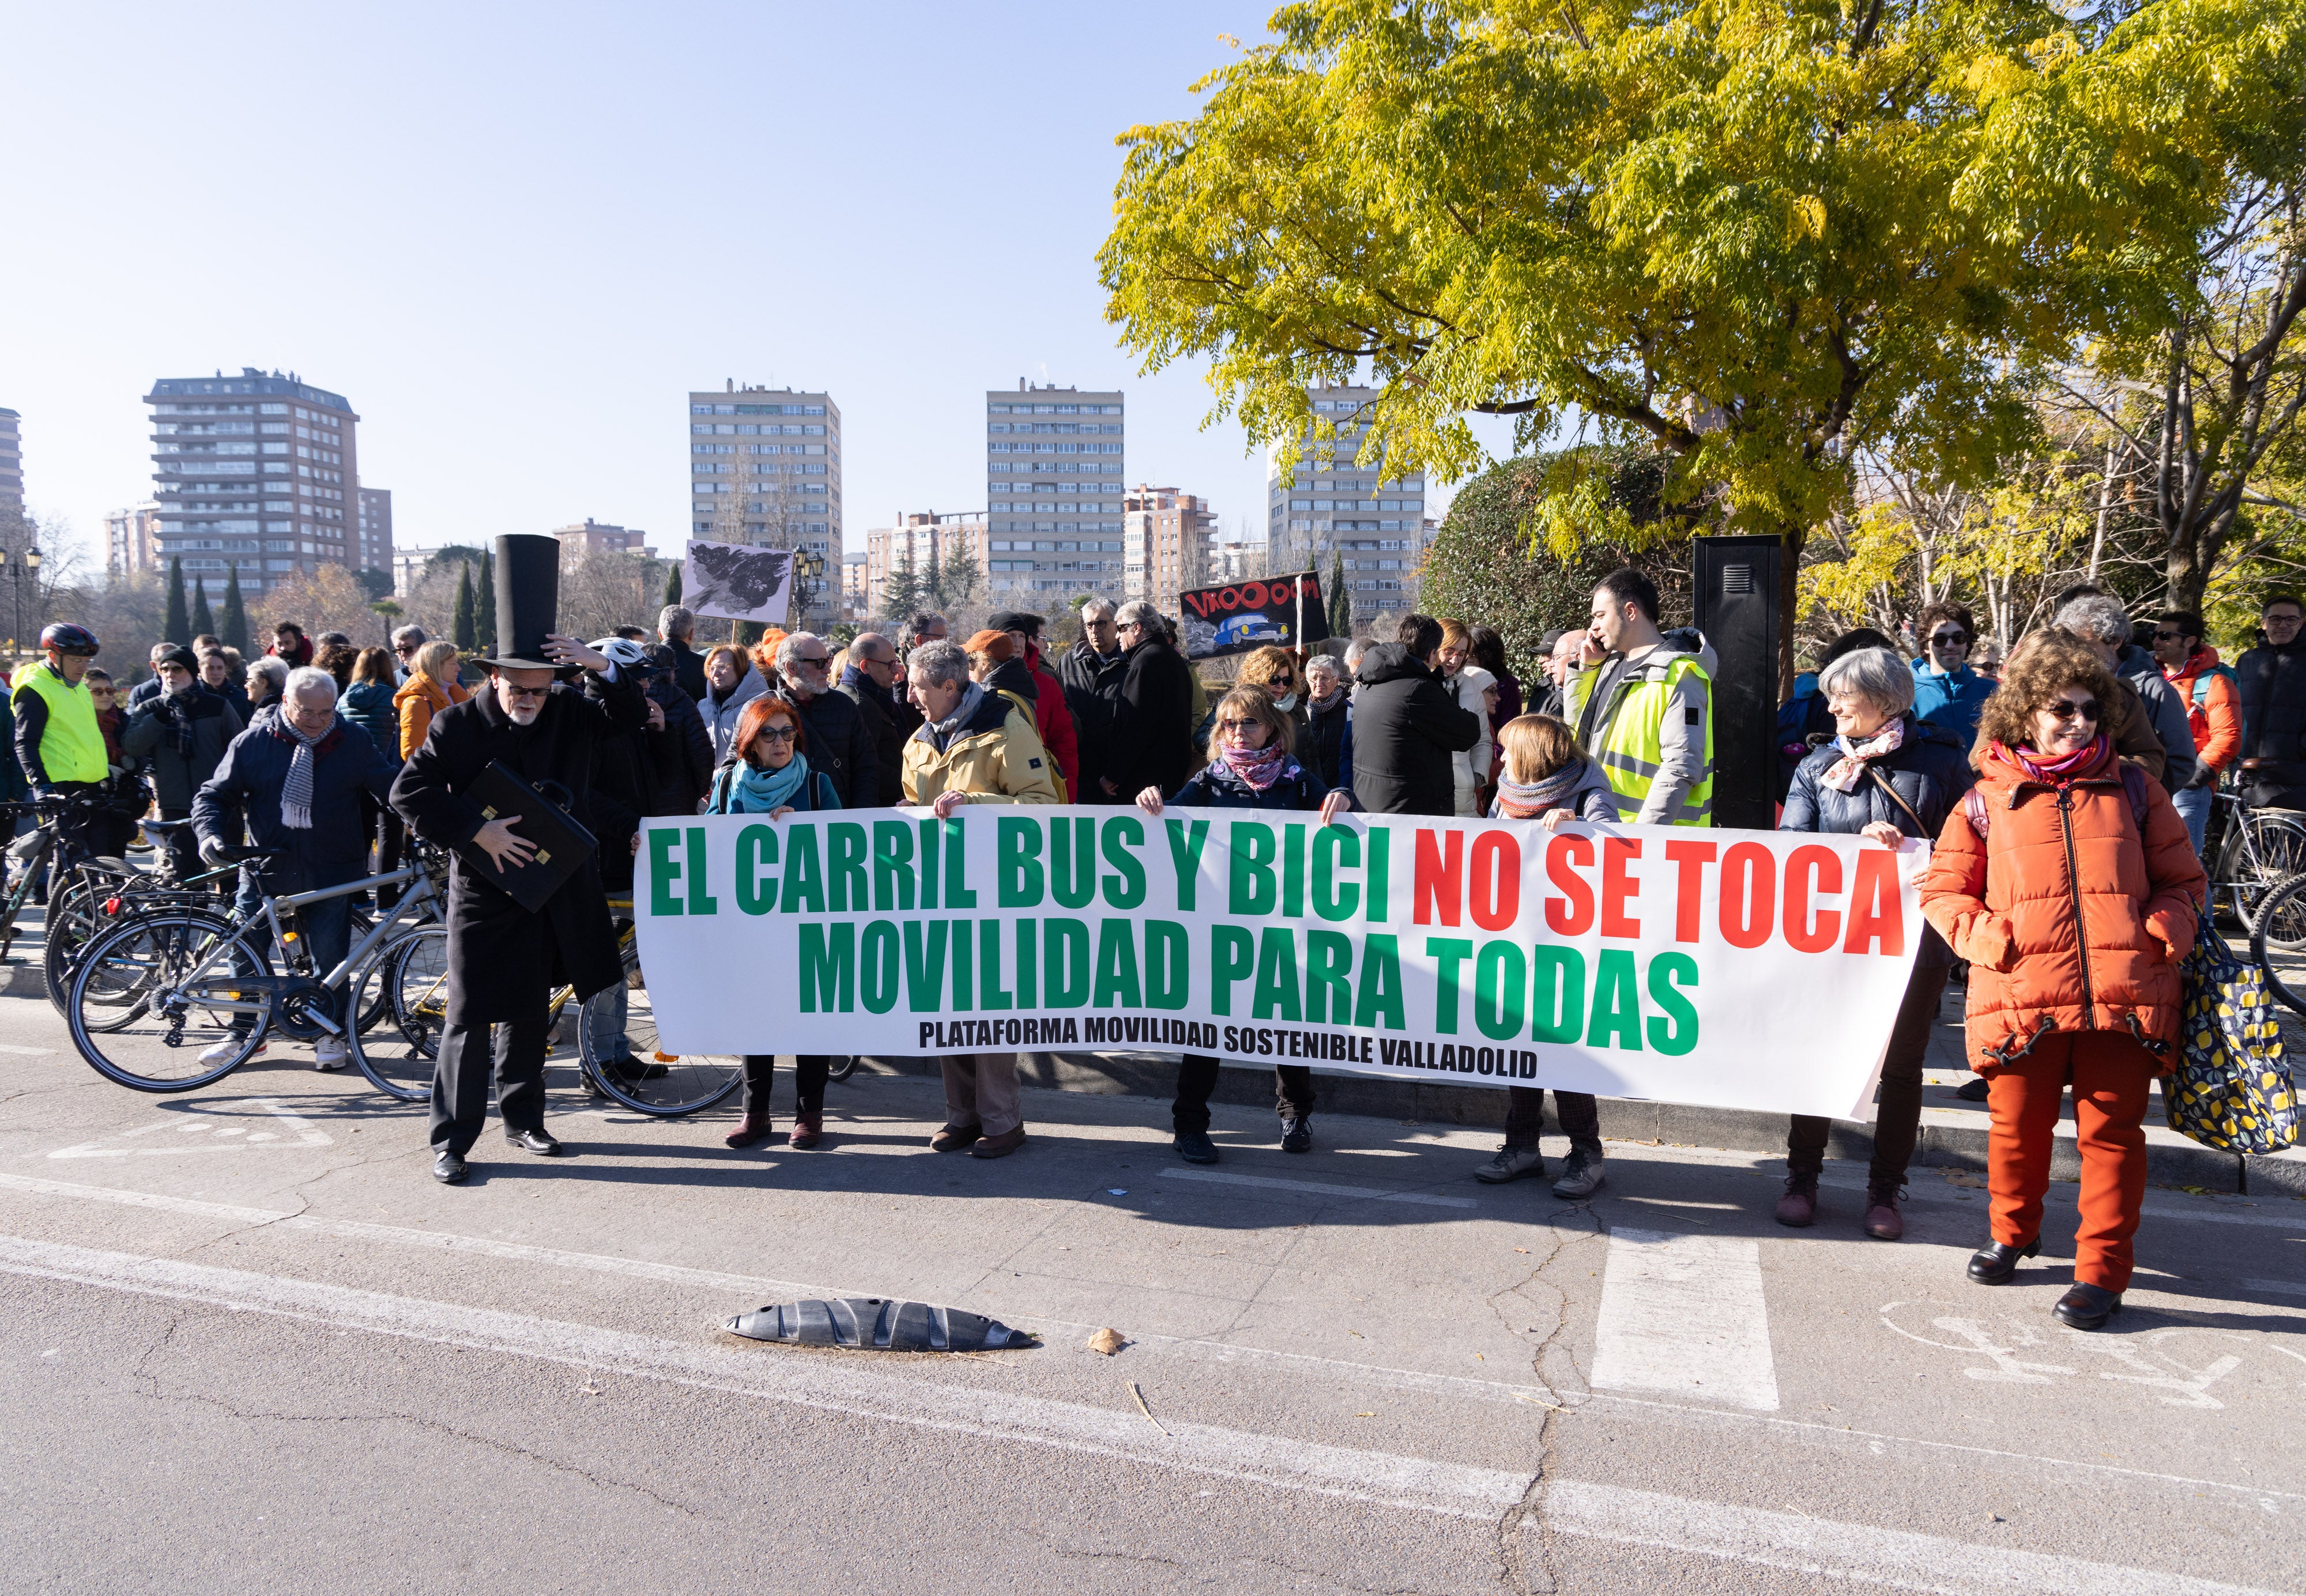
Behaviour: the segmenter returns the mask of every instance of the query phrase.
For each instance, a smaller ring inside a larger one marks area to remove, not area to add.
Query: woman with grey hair
[[[2057,609],[2053,626],[2088,645],[2125,687],[2122,713],[2102,728],[2113,739],[2118,754],[2143,766],[2166,790],[2174,793],[2191,783],[2199,768],[2188,707],[2150,653],[2134,644],[2130,616],[2118,600],[2099,592],[2088,592],[2071,598]]]
[[[246,669],[245,684],[249,704],[249,717],[252,723],[258,713],[268,706],[278,708],[289,677],[289,665],[278,656],[266,655],[250,663]],[[332,695],[335,682],[329,678]]]
[[[1958,736],[1913,713],[1915,681],[1907,661],[1889,648],[1872,648],[1844,653],[1821,670],[1818,687],[1834,719],[1836,732],[1811,737],[1812,750],[1794,772],[1778,830],[1861,835],[1895,851],[1909,838],[1934,842],[1975,780]],[[1925,925],[1912,975],[1893,1026],[1882,1068],[1864,1229],[1876,1239],[1897,1240],[1903,1234],[1898,1205],[1918,1132],[1924,1055],[1952,963],[1952,952],[1935,931]],[[1799,1228],[1814,1224],[1830,1122],[1823,1116],[1796,1115],[1789,1129],[1787,1187],[1774,1211],[1778,1223]]]

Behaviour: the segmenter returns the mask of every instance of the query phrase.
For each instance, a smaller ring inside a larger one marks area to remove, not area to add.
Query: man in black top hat
[[[449,1184],[466,1179],[465,1155],[478,1138],[485,1114],[491,1063],[507,1137],[515,1146],[549,1156],[563,1148],[544,1129],[543,1068],[550,992],[566,981],[580,1001],[621,979],[621,963],[596,860],[589,858],[533,913],[489,879],[496,871],[530,860],[536,845],[520,833],[517,814],[486,819],[467,789],[496,761],[557,800],[565,790],[569,815],[594,831],[589,796],[596,744],[645,725],[648,713],[638,684],[587,644],[551,632],[557,600],[558,542],[550,537],[511,533],[497,538],[494,559],[500,634],[508,641],[503,657],[480,660],[491,680],[468,701],[442,710],[392,786],[391,802],[418,834],[455,852],[449,892],[448,1010],[431,1100],[434,1176]],[[580,669],[593,673],[597,693],[591,696],[559,679]]]

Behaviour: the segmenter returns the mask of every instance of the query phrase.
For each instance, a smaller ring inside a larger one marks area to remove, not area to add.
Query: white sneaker
[[[244,1045],[244,1037],[232,1036],[203,1051],[200,1056],[201,1063],[207,1064],[222,1063],[234,1057]],[[249,1056],[252,1057],[267,1052],[269,1044],[260,1043]]]
[[[320,1071],[332,1071],[344,1068],[348,1061],[348,1044],[345,1038],[323,1036],[315,1042],[314,1067]]]

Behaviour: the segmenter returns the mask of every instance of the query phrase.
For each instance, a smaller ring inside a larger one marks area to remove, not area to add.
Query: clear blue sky
[[[1129,474],[1209,494],[1226,526],[1262,530],[1262,467],[1232,422],[1200,428],[1211,397],[1199,369],[1140,379],[1105,320],[1093,258],[1106,229],[1123,128],[1192,112],[1189,83],[1230,55],[1219,34],[1260,38],[1266,6],[1215,0],[1149,5],[764,5],[13,6],[0,73],[12,137],[0,267],[0,405],[22,412],[28,499],[96,547],[105,510],[145,497],[151,475],[142,396],[156,377],[276,367],[349,397],[359,414],[363,481],[392,490],[401,546],[472,541],[591,517],[640,526],[676,548],[688,523],[684,391],[727,380],[829,388],[844,412],[848,544],[901,509],[983,508],[981,392],[1021,377],[1129,391]]]

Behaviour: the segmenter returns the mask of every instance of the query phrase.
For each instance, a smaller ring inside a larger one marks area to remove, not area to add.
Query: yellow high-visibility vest
[[[39,758],[48,781],[101,781],[110,773],[107,748],[86,681],[70,685],[45,661],[32,661],[19,668],[12,680],[12,701],[29,689],[42,698],[47,713],[39,747]]]

